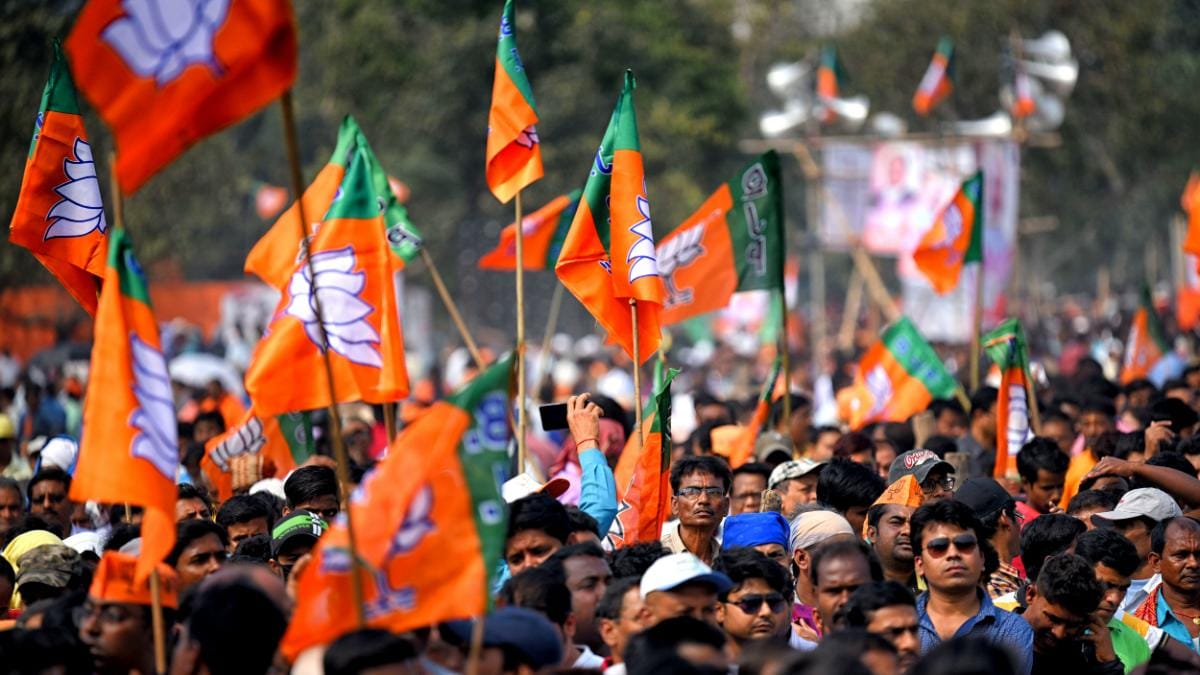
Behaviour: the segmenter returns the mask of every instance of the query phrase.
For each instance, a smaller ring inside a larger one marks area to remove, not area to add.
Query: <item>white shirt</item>
[[[1118,609],[1122,612],[1133,613],[1152,593],[1156,591],[1161,582],[1161,574],[1156,574],[1146,579],[1133,579],[1122,603]]]
[[[572,666],[574,669],[598,669],[603,665],[604,659],[596,654],[586,645],[576,645],[580,650],[580,654]]]

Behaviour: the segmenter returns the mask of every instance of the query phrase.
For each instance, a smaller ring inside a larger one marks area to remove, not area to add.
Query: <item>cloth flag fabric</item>
[[[954,395],[956,383],[932,347],[907,317],[902,317],[883,331],[881,339],[869,348],[860,361],[854,384],[838,393],[839,416],[855,431],[869,423],[883,421],[901,422],[926,408],[934,398],[945,399]]]
[[[948,37],[942,37],[939,41],[935,52],[929,65],[920,82],[912,102],[915,111],[922,116],[927,116],[931,110],[946,98],[953,91],[954,63],[954,48],[953,41]]]
[[[511,356],[487,370],[452,397],[436,403],[399,434],[386,457],[365,479],[350,499],[364,591],[366,623],[371,627],[400,632],[445,621],[482,615],[486,611],[493,574],[502,555],[506,530],[506,507],[499,491],[508,462],[509,425],[507,419],[513,360]],[[357,627],[345,515],[338,519],[317,545],[311,565],[299,575],[296,610],[279,649],[291,660],[307,647],[328,642]]]
[[[263,416],[327,407],[333,403],[360,401],[379,403],[401,400],[409,393],[403,339],[397,310],[394,280],[400,263],[390,252],[384,230],[381,205],[372,186],[368,158],[361,144],[354,152],[341,186],[312,241],[312,273],[303,257],[296,261],[266,336],[259,342],[246,375],[246,387],[258,413]],[[322,312],[337,400],[331,401],[323,360],[316,299]]]
[[[91,500],[112,504],[127,503],[144,508],[141,530],[142,543],[136,574],[139,583],[167,556],[175,542],[176,476],[179,464],[174,400],[166,362],[162,353],[158,327],[152,310],[147,282],[133,254],[132,246],[124,231],[116,228],[110,235],[107,266],[95,321],[94,338],[89,375],[91,394],[85,401],[80,451],[70,488],[70,498],[79,504]]]
[[[753,414],[748,427],[741,430],[740,436],[729,456],[730,467],[735,469],[748,461],[753,454],[754,446],[761,431],[767,426],[772,400],[772,395],[781,372],[782,366],[782,357],[777,356],[772,365],[769,376],[764,383]]]
[[[224,502],[234,495],[234,459],[246,455],[260,455],[265,466],[268,461],[274,469],[272,475],[279,477],[285,476],[315,453],[311,412],[302,412],[260,417],[251,407],[236,425],[220,435],[209,440],[205,446],[205,454],[201,462],[201,469],[215,487],[220,501]]]
[[[562,195],[522,219],[523,235],[523,268],[527,270],[542,270],[553,269],[567,232],[575,215],[582,191],[576,190],[567,195]],[[511,271],[516,268],[516,224],[512,223],[502,229],[498,245],[479,259],[479,269]]]
[[[1015,459],[1023,445],[1033,437],[1030,424],[1027,383],[1032,382],[1029,370],[1028,352],[1022,327],[1017,319],[1008,319],[980,339],[988,356],[999,369],[1001,377],[997,402],[997,420],[996,461],[993,474],[996,479],[1019,480]]]
[[[543,176],[543,170],[540,141],[536,127],[538,120],[537,107],[524,65],[518,53],[515,35],[514,0],[506,0],[500,24],[491,105],[488,118],[488,132],[486,148],[486,179],[490,189],[497,199],[507,204],[517,193]]]
[[[872,507],[880,505],[898,505],[916,508],[921,506],[925,499],[924,492],[914,474],[908,474],[889,485],[881,495],[873,502]],[[861,534],[864,539],[868,539],[868,523],[864,520]]]
[[[1197,259],[1196,271],[1200,272],[1200,174],[1194,171],[1190,175],[1186,186],[1181,198],[1181,205],[1188,218],[1188,227],[1186,237],[1183,244],[1183,250]]]
[[[785,248],[783,196],[778,155],[772,149],[740,169],[733,179],[722,185],[685,221],[658,244],[656,255],[666,294],[662,315],[663,325],[676,324],[697,315],[727,307],[733,292],[783,288],[783,272]]]
[[[556,273],[564,285],[591,313],[617,344],[632,358],[634,341],[638,341],[640,361],[650,358],[661,342],[660,315],[665,291],[658,269],[633,97],[635,82],[631,71],[627,70],[622,91],[584,187],[582,198],[556,264]],[[639,335],[633,334],[630,301],[636,301]]]
[[[206,2],[148,2],[136,0],[90,0],[83,8],[66,43],[76,81],[115,135],[118,179],[124,193],[131,194],[195,142],[245,118],[283,94],[294,83],[297,67],[296,33],[289,0],[213,0]]]
[[[824,103],[838,98],[840,94],[840,88],[843,78],[843,73],[837,55],[836,48],[831,45],[826,45],[821,48],[817,76],[816,93],[818,101]],[[821,122],[830,123],[837,119],[836,113],[831,109],[826,108],[821,115]]]
[[[1127,384],[1133,380],[1147,378],[1155,364],[1169,351],[1165,333],[1151,300],[1149,288],[1142,288],[1140,304],[1133,317],[1126,343],[1126,348],[1120,375],[1120,384]]]
[[[618,483],[617,488],[621,491],[618,512],[605,539],[614,549],[640,542],[659,540],[663,524],[670,514],[671,492],[669,482],[671,450],[670,431],[671,399],[670,384],[679,371],[673,368],[665,374],[661,386],[654,391],[652,402],[653,408],[643,418],[643,426],[639,431],[645,438],[639,450],[637,436],[632,439],[634,446],[626,445],[621,457],[633,450],[638,451],[633,474],[625,485]]]
[[[926,276],[937,293],[945,294],[957,287],[964,264],[975,262],[980,263],[983,259],[983,172],[977,172],[964,182],[949,204],[944,208],[928,231],[924,234],[913,255],[917,267]]]
[[[100,282],[105,272],[108,228],[102,203],[100,185],[92,151],[79,109],[75,88],[59,44],[55,41],[50,74],[43,92],[15,211],[10,226],[10,241],[29,250],[59,281],[89,314],[94,315],[97,308]]]
[[[1037,105],[1033,95],[1033,83],[1032,79],[1018,61],[1014,63],[1013,100],[1010,111],[1013,118],[1019,119],[1028,117],[1037,111]]]

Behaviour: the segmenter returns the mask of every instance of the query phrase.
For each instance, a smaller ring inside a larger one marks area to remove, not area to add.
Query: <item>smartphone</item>
[[[539,406],[540,419],[543,430],[548,431],[566,429],[568,428],[567,417],[567,403],[556,403]]]

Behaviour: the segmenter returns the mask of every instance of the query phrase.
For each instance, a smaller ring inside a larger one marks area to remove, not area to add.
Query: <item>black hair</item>
[[[273,525],[271,514],[264,502],[256,497],[248,495],[237,495],[232,497],[222,505],[217,514],[216,519],[217,524],[226,529],[235,524],[247,523],[258,518],[265,519],[269,530]]]
[[[0,555],[0,579],[4,579],[8,581],[10,585],[15,585],[15,571],[10,562]]]
[[[1200,419],[1194,409],[1183,401],[1175,398],[1165,398],[1154,403],[1150,409],[1151,421],[1170,421],[1171,429],[1174,433],[1178,434],[1194,426]],[[1187,388],[1187,384],[1181,384],[1182,388]],[[1164,386],[1164,391],[1168,388]]]
[[[1103,596],[1103,589],[1096,577],[1090,562],[1077,555],[1064,553],[1048,558],[1036,580],[1037,593],[1051,603],[1064,608],[1077,616],[1087,616],[1096,610]]]
[[[1154,525],[1150,532],[1151,550],[1161,557],[1165,549],[1167,528],[1173,523],[1182,528],[1189,528],[1194,530],[1200,527],[1200,523],[1190,518],[1183,516],[1175,516],[1177,517],[1168,518],[1161,521]]]
[[[608,584],[604,593],[596,607],[596,618],[618,621],[623,608],[624,596],[632,589],[639,587],[640,579],[636,577],[623,577],[615,579]]]
[[[18,482],[13,479],[5,477],[0,477],[0,491],[6,490],[10,490],[16,493],[22,502],[22,509],[26,508],[25,497]]]
[[[1021,532],[1020,541],[1021,558],[1027,572],[1027,578],[1032,581],[1036,580],[1047,558],[1062,553],[1068,549],[1087,528],[1081,520],[1064,514],[1044,514],[1024,526]]]
[[[713,625],[690,616],[681,616],[665,620],[632,636],[623,655],[625,662],[632,668],[649,661],[654,654],[664,652],[675,653],[680,645],[691,643],[707,645],[719,650],[723,649],[726,641],[724,633]]]
[[[631,421],[629,415],[623,407],[611,398],[602,394],[594,393],[590,393],[588,397],[588,402],[596,404],[600,409],[603,418],[612,420],[620,423],[627,439],[629,438],[633,430],[633,421]]]
[[[820,436],[827,433],[835,433],[840,436],[842,434],[842,430],[838,427],[833,425],[824,425],[812,428],[809,435],[810,442],[815,443],[819,440]]]
[[[1118,500],[1127,492],[1131,489],[1130,479],[1120,476],[1102,475],[1098,475],[1083,479],[1080,483],[1080,491],[1086,491],[1097,490],[1111,494]],[[1115,478],[1117,482],[1111,482],[1103,488],[1095,488],[1094,486],[1102,479],[1113,479]]]
[[[1121,390],[1124,394],[1129,395],[1140,391],[1149,390],[1154,392],[1158,391],[1154,384],[1149,380],[1145,378],[1138,378],[1132,380],[1124,385]]]
[[[861,627],[855,627],[836,630],[824,636],[817,649],[834,650],[853,655],[860,655],[874,651],[880,651],[895,655],[898,651],[893,644],[881,635],[869,632]]]
[[[367,670],[384,666],[412,661],[418,656],[412,641],[383,629],[369,628],[362,628],[343,635],[330,644],[323,656],[323,666],[325,675],[356,675]]]
[[[1056,406],[1046,409],[1041,415],[1043,424],[1050,422],[1062,422],[1071,425],[1073,420],[1059,408]]]
[[[327,495],[331,495],[336,499],[340,500],[340,492],[338,482],[334,470],[328,467],[312,465],[298,468],[289,475],[284,484],[284,490],[287,508],[294,509],[300,504],[306,503]]]
[[[736,547],[723,550],[714,562],[713,570],[725,573],[733,583],[733,586],[718,598],[722,601],[727,600],[729,593],[737,589],[745,582],[751,579],[762,579],[771,589],[782,594],[786,597],[790,595],[788,574],[780,564],[769,559],[762,552],[750,547]]]
[[[842,435],[834,445],[832,451],[832,455],[834,459],[842,459],[849,460],[853,455],[865,453],[874,453],[875,445],[871,438],[866,433],[851,431]]]
[[[238,576],[211,578],[191,596],[186,622],[188,638],[199,645],[200,657],[210,673],[217,675],[234,675],[238,673],[265,673],[269,669],[278,645],[288,627],[288,620],[284,610],[256,584]]]
[[[1106,490],[1089,489],[1077,493],[1070,501],[1067,508],[1067,514],[1072,516],[1083,511],[1091,509],[1098,509],[1102,511],[1109,511],[1115,508],[1120,499],[1110,491]]]
[[[970,419],[974,418],[976,414],[981,412],[985,413],[991,410],[998,400],[998,390],[994,387],[984,385],[975,390],[971,395],[970,400],[971,408]]]
[[[255,560],[266,564],[272,558],[271,551],[271,536],[268,534],[258,534],[246,538],[239,542],[234,552],[234,555]]]
[[[226,432],[226,426],[224,418],[219,411],[212,410],[198,413],[192,423],[193,433],[196,426],[203,422],[209,422],[217,426],[220,433]]]
[[[45,530],[61,539],[70,534],[62,532],[61,526],[57,521],[51,522],[40,516],[28,513],[20,517],[16,523],[3,533],[3,539],[5,546],[18,536],[27,532],[37,530]]]
[[[793,415],[799,410],[811,408],[811,400],[805,395],[795,392],[780,396],[772,401],[769,424],[772,428],[778,425],[783,419],[784,404],[785,396],[789,398],[791,405],[790,409]]]
[[[578,506],[571,504],[565,505],[570,525],[570,533],[581,532],[586,532],[594,534],[598,537],[603,536],[599,531],[599,525],[597,520],[590,515],[583,512]]]
[[[906,422],[885,422],[882,426],[884,438],[891,443],[895,447],[897,456],[914,449],[916,445],[915,434],[911,425]]]
[[[950,452],[957,452],[957,445],[956,440],[948,436],[936,435],[926,439],[924,443],[924,448],[934,453],[940,459],[945,459],[946,454]]]
[[[1126,538],[1114,530],[1103,528],[1097,528],[1080,535],[1076,541],[1074,553],[1093,565],[1102,564],[1114,570],[1122,576],[1132,576],[1141,563],[1135,546]]]
[[[935,524],[944,524],[951,525],[973,532],[980,541],[985,540],[982,525],[972,509],[964,503],[950,499],[925,503],[916,509],[910,519],[911,542],[915,553],[919,554],[923,547],[922,537],[926,529]]]
[[[761,476],[765,480],[769,480],[772,469],[765,464],[754,462],[747,462],[732,471],[731,476],[735,478],[740,475],[750,475]]]
[[[1115,407],[1111,399],[1101,396],[1093,395],[1085,398],[1080,407],[1080,415],[1091,412],[1094,413],[1099,413],[1111,420],[1116,417],[1116,412]]]
[[[1036,483],[1039,469],[1052,474],[1066,474],[1070,461],[1067,455],[1062,452],[1057,443],[1047,437],[1036,437],[1022,446],[1017,456],[1017,469],[1022,480],[1030,484]]]
[[[839,612],[835,622],[853,628],[866,628],[875,612],[881,608],[900,605],[915,607],[915,600],[911,591],[902,584],[894,581],[873,581],[857,588]]]
[[[1164,467],[1176,470],[1192,478],[1196,478],[1196,470],[1182,453],[1172,451],[1168,452],[1158,452],[1153,456],[1146,460],[1146,465]],[[1138,488],[1157,487],[1156,483],[1151,483],[1135,476],[1131,481],[1131,487]]]
[[[36,485],[42,482],[49,481],[57,481],[62,483],[65,489],[69,492],[71,481],[71,475],[57,466],[43,467],[29,481],[26,487],[26,496],[31,503],[33,499],[32,494],[33,490]]]
[[[886,488],[884,481],[872,468],[844,459],[834,459],[825,465],[818,477],[816,492],[817,501],[831,507],[838,512],[843,514],[853,507],[870,507]]]
[[[939,418],[943,412],[949,412],[966,417],[966,411],[958,400],[953,399],[934,399],[927,408],[932,414],[935,420]]]
[[[539,612],[553,623],[561,627],[565,624],[572,611],[572,596],[560,571],[549,567],[540,566],[525,570],[510,578],[501,589],[500,595],[508,606],[521,607]]]
[[[552,497],[543,493],[535,493],[511,503],[506,538],[510,539],[519,532],[527,530],[538,530],[565,544],[571,531],[571,524],[564,506]]]
[[[725,493],[730,490],[732,478],[729,466],[723,459],[709,455],[703,456],[686,456],[678,460],[671,466],[670,475],[670,483],[672,492],[678,492],[683,479],[696,473],[707,473],[723,481]]]
[[[108,538],[104,545],[103,551],[116,551],[131,541],[140,537],[140,524],[134,524],[122,522],[117,522],[112,528]]]
[[[856,540],[838,540],[822,543],[813,550],[811,558],[810,573],[812,583],[814,587],[818,585],[820,567],[824,561],[854,555],[861,556],[867,562],[871,579],[878,582],[883,579],[882,567],[873,549],[862,541]]]
[[[1193,456],[1200,455],[1200,434],[1196,434],[1185,439],[1180,439],[1176,446],[1176,451],[1188,456]]]
[[[1112,453],[1113,456],[1123,459],[1128,459],[1133,453],[1145,453],[1147,450],[1145,443],[1144,432],[1112,432],[1116,435],[1115,442],[1115,447]]]
[[[169,566],[174,567],[185,549],[194,542],[210,534],[218,537],[223,549],[228,547],[228,537],[224,529],[212,521],[200,519],[188,519],[177,523],[176,529],[176,540],[174,546],[165,561]]]
[[[640,579],[647,569],[657,560],[670,554],[659,541],[647,541],[625,546],[614,551],[611,556],[610,565],[615,578],[631,577]]]
[[[961,637],[941,642],[924,654],[911,671],[911,675],[1008,675],[1019,672],[1017,656],[1011,649],[981,637]]]
[[[561,548],[551,555],[547,562],[556,561],[560,563],[575,557],[592,557],[601,559],[605,559],[605,555],[603,549],[597,544],[591,541],[565,546]]]
[[[259,500],[269,512],[269,521],[272,525],[278,522],[282,517],[283,511],[285,504],[284,500],[271,492],[264,490],[248,495],[249,496]]]
[[[182,483],[177,486],[177,500],[185,500],[196,499],[202,501],[211,512],[212,506],[212,501],[206,489],[189,483]]]

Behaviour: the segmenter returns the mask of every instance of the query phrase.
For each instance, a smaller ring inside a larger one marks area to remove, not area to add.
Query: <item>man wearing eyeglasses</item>
[[[1028,623],[1016,615],[996,607],[980,586],[984,562],[981,546],[981,524],[969,506],[952,500],[940,500],[924,504],[914,512],[910,524],[917,573],[925,578],[929,590],[917,600],[921,644],[923,654],[945,640],[966,636],[981,637],[1008,649],[1019,658],[1021,672],[1029,673],[1032,665],[1033,632]]]
[[[735,657],[739,656],[745,643],[756,640],[772,640],[784,645],[788,635],[790,599],[787,575],[782,567],[754,549],[743,547],[724,551],[718,558],[714,570],[727,574],[734,586],[720,595],[716,611],[716,619],[730,640],[729,644]]]
[[[148,578],[135,584],[134,577],[137,559],[134,555],[110,551],[105,553],[97,568],[85,603],[75,611],[80,639],[88,649],[95,671],[102,673],[155,672],[153,632],[151,622],[151,592]],[[174,624],[174,611],[178,606],[179,587],[176,572],[160,562],[157,566],[160,580],[160,597],[164,612],[164,624],[169,627]]]
[[[706,564],[711,565],[719,552],[720,546],[715,533],[729,509],[728,496],[731,480],[730,470],[724,461],[712,456],[685,456],[673,464],[670,474],[670,483],[673,494],[671,501],[672,511],[678,519],[678,527],[667,531],[661,539],[663,545],[672,553],[690,552]]]
[[[918,448],[902,454],[893,461],[888,471],[888,484],[892,485],[907,475],[914,475],[923,493],[925,502],[952,498],[956,487],[955,470],[953,465],[945,461],[932,451]]]

